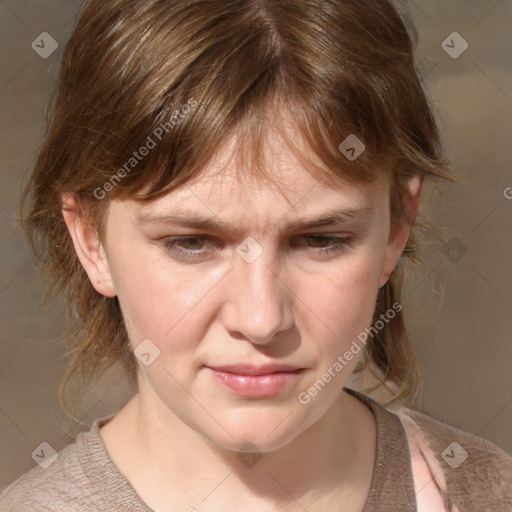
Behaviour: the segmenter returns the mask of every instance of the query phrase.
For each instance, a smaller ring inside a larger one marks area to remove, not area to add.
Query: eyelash
[[[194,260],[202,258],[208,251],[194,250],[186,249],[179,246],[179,243],[202,240],[203,241],[213,240],[205,236],[189,236],[185,237],[174,237],[161,240],[164,247],[168,251],[186,257],[187,259]],[[324,255],[330,255],[334,253],[340,253],[347,249],[347,248],[352,237],[344,237],[324,235],[319,234],[317,235],[302,235],[300,238],[312,240],[323,240],[332,243],[330,246],[317,248],[309,246],[309,248],[313,250],[314,253]]]

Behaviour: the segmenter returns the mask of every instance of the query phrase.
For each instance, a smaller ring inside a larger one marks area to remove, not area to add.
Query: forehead
[[[266,137],[263,164],[258,166],[258,173],[253,166],[249,151],[245,152],[235,133],[216,153],[214,157],[202,170],[183,184],[175,188],[162,197],[138,208],[140,215],[172,209],[184,209],[197,208],[218,214],[221,210],[227,214],[241,215],[248,211],[255,212],[263,208],[274,207],[276,213],[284,209],[302,211],[308,209],[316,210],[331,205],[358,208],[373,202],[385,201],[388,194],[388,184],[386,180],[376,180],[372,183],[348,181],[341,173],[337,176],[322,169],[322,165],[315,156],[301,141],[299,137],[290,137],[285,141],[278,131],[274,131]],[[294,149],[299,149],[302,155],[307,155],[307,161],[300,157]],[[289,148],[289,140],[297,144],[296,148]]]

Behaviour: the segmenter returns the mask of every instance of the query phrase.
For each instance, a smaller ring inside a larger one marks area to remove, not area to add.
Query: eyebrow
[[[198,229],[202,229],[208,231],[221,231],[229,233],[238,233],[242,231],[218,218],[203,216],[199,214],[191,214],[183,213],[179,215],[171,214],[143,214],[138,216],[138,221],[143,224],[161,224]],[[374,212],[373,206],[365,206],[367,207],[341,210],[334,210],[326,213],[319,217],[312,219],[298,219],[286,225],[286,230],[291,231],[299,231],[316,228],[324,226],[335,226],[340,225],[351,220],[368,220],[373,216]]]

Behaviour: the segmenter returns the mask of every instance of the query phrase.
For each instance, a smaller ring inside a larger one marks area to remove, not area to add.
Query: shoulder
[[[0,511],[5,512],[32,511],[73,511],[73,505],[84,500],[86,477],[82,470],[78,456],[75,442],[62,450],[57,454],[57,458],[47,469],[37,466],[20,477],[6,488],[0,495]]]
[[[69,445],[59,452],[56,459],[45,469],[37,466],[16,480],[0,494],[0,512],[33,512],[37,511],[70,512],[97,510],[147,512],[152,511],[139,497],[129,482],[122,474],[109,456],[100,435],[100,427],[114,415],[95,420],[90,431],[78,434],[75,443]]]
[[[434,419],[422,413],[408,409],[402,409],[398,414],[402,419],[404,414],[416,424],[432,452],[438,465],[441,469],[445,480],[449,501],[461,511],[477,511],[489,510],[512,511],[512,457],[494,444],[482,438],[451,426]]]
[[[38,465],[20,477],[6,488],[0,495],[0,512],[30,512],[34,511],[73,512],[80,510],[113,510],[110,505],[124,505],[125,495],[119,497],[111,491],[118,489],[125,491],[129,487],[109,457],[103,445],[99,432],[99,426],[110,418],[106,417],[95,421],[90,431],[79,433],[75,442],[67,446],[56,454],[56,459],[44,468]],[[138,510],[143,507],[134,507]]]

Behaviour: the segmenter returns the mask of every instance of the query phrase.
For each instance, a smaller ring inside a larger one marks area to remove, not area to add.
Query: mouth
[[[257,367],[251,365],[240,364],[236,365],[228,365],[211,367],[207,367],[211,373],[216,382],[233,392],[243,397],[261,398],[274,395],[288,386],[296,380],[303,373],[304,368],[287,365],[268,365]]]

